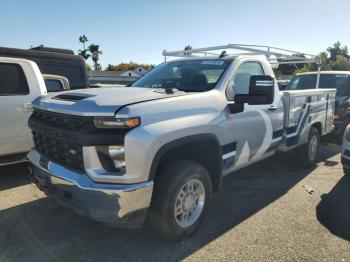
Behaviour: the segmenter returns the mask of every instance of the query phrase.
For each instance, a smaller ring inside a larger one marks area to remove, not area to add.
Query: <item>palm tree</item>
[[[88,42],[88,39],[86,35],[81,35],[79,38],[79,42],[83,44],[83,49],[86,50],[85,45],[86,42]]]
[[[85,50],[79,50],[78,54],[84,58],[86,60],[91,56],[88,52],[90,51],[87,49],[83,49]]]
[[[91,55],[89,54],[88,53],[89,50],[85,48],[85,43],[88,42],[88,37],[87,39],[86,35],[83,35],[79,37],[79,42],[83,44],[83,48],[81,51],[79,48],[78,52],[79,50],[78,54],[82,56],[86,61]]]
[[[101,69],[101,67],[99,63],[99,57],[102,53],[101,49],[100,51],[99,49],[99,45],[91,44],[88,48],[89,52],[90,51],[92,59],[94,63],[94,67],[95,71],[100,71]]]

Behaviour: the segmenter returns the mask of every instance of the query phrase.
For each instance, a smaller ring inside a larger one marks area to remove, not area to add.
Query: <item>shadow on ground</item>
[[[27,169],[27,165],[26,163],[22,163],[20,164],[15,164],[7,166],[4,166],[0,167],[0,191],[28,184],[30,183],[30,180],[28,175],[26,175],[28,170]]]
[[[107,227],[103,224],[92,221],[56,204],[53,200],[45,198],[4,210],[0,211],[0,261],[13,261],[24,260],[29,261],[60,260],[89,261],[103,259],[103,261],[122,261],[126,260],[141,261],[177,261],[185,258],[233,228],[282,196],[315,168],[303,169],[293,167],[290,160],[292,155],[279,155],[237,172],[225,178],[221,190],[214,196],[209,214],[199,231],[187,241],[179,243],[168,242],[163,240],[147,229],[125,230]],[[339,152],[339,148],[323,150],[321,162],[325,160]],[[348,178],[344,183],[350,183]],[[341,190],[345,195],[345,188]]]
[[[322,195],[321,200],[316,210],[317,212],[317,218],[321,224],[322,224],[332,233],[346,240],[350,240],[350,175],[344,175],[330,192],[327,194]]]

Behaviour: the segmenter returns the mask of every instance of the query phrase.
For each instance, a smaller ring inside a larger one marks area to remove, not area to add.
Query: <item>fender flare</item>
[[[214,142],[217,148],[219,165],[219,169],[218,171],[220,175],[219,179],[220,185],[223,174],[222,149],[222,148],[217,138],[214,134],[195,134],[197,135],[192,135],[180,138],[169,142],[160,147],[156,153],[153,159],[150,170],[149,180],[154,180],[156,176],[156,174],[161,158],[167,153],[177,148],[194,142],[205,141],[209,141]],[[214,158],[213,161],[215,161]]]

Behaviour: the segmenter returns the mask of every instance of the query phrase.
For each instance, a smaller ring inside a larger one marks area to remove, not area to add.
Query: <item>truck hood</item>
[[[174,97],[188,95],[189,93],[178,91],[171,93],[166,93],[164,89],[137,88],[135,87],[124,87],[122,88],[103,88],[80,90],[72,90],[72,91],[50,94],[48,96],[36,98],[33,102],[34,107],[45,110],[75,115],[98,116],[114,116],[117,111],[124,106],[160,99],[168,99]]]

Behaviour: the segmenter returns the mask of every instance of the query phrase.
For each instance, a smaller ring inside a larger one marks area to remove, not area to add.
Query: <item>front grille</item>
[[[33,136],[35,147],[38,152],[43,155],[49,159],[62,165],[76,170],[82,172],[84,171],[83,157],[82,150],[82,146],[75,144],[66,142],[66,141],[47,136],[33,131]]]
[[[32,119],[37,121],[44,125],[46,125],[50,127],[54,127],[61,128],[68,130],[78,130],[87,125],[89,125],[89,126],[93,125],[93,121],[92,117],[84,117],[65,114],[57,113],[46,111],[35,109],[31,117]]]
[[[32,131],[35,147],[45,160],[50,160],[68,168],[73,169],[77,171],[84,172],[83,154],[82,151],[83,146],[110,145],[123,145],[125,136],[128,130],[122,129],[116,129],[104,130],[96,128],[94,124],[93,117],[87,116],[78,116],[53,112],[37,109],[35,109],[29,120],[28,124]]]

